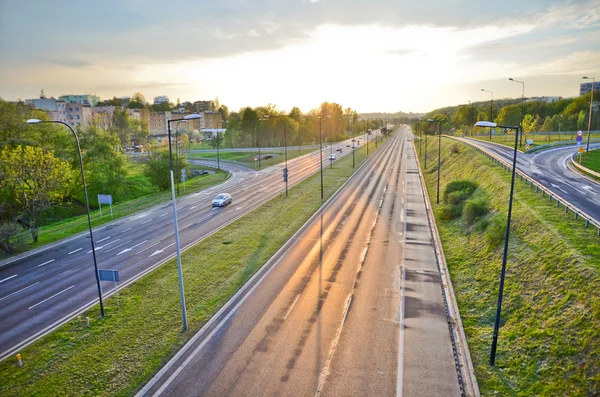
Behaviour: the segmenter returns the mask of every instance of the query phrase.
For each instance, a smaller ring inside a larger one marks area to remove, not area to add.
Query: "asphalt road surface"
[[[280,253],[276,254],[137,395],[142,396],[388,396],[460,396],[460,389],[443,299],[443,292],[416,161],[408,127],[404,126],[353,176],[343,189],[292,238]]]
[[[98,301],[98,296],[88,231],[4,265],[0,269],[0,359],[5,357]],[[284,189],[281,164],[256,172],[244,166],[223,162],[223,166],[232,172],[232,177],[222,184],[176,199],[181,248],[190,246],[281,193]],[[170,201],[163,204],[97,228],[94,232],[98,268],[118,270],[120,274],[121,287],[175,256],[172,205]],[[316,152],[288,161],[290,187],[319,170],[319,153]],[[212,208],[211,201],[219,192],[230,192],[233,197],[233,203],[225,208]],[[351,154],[350,140],[333,145],[344,150],[338,156]],[[114,292],[113,282],[101,282],[104,294]],[[323,167],[328,166],[328,151],[323,150]],[[361,135],[363,145],[366,139]]]
[[[557,195],[585,212],[600,223],[600,184],[584,178],[567,168],[566,162],[570,155],[576,152],[577,146],[572,146],[550,149],[530,154],[517,153],[517,169],[523,172]],[[502,145],[475,139],[459,138],[482,147],[504,160],[508,161],[512,164],[514,149]],[[600,144],[592,144],[591,147],[600,147]]]

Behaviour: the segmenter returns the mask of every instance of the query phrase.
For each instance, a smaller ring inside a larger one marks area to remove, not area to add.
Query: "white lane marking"
[[[127,231],[131,230],[134,228],[129,228],[127,229],[122,231],[121,233],[123,233]]]
[[[4,297],[0,298],[0,302],[1,301],[15,295],[32,287],[40,283],[38,282],[35,283],[30,285],[26,287],[21,289],[21,290],[16,291]]]
[[[159,250],[157,250],[152,254],[148,257],[151,257],[157,254],[164,252],[164,250],[170,247],[176,243],[174,242],[170,244]]]
[[[69,290],[75,286],[76,285],[73,285],[57,293],[34,305],[29,307],[29,309],[31,309],[53,298]]]
[[[237,211],[243,209],[245,206],[246,208],[246,205],[242,205],[242,206],[236,208],[235,211]]]
[[[111,236],[104,238],[100,240],[96,241],[96,243],[99,243],[106,240],[111,238]]]
[[[190,209],[194,209],[198,207],[197,206],[191,206]]]
[[[120,241],[120,239],[116,239],[104,245],[99,247],[95,247],[96,252],[97,251],[114,243]],[[92,252],[92,250],[90,250],[87,252],[88,254]]]
[[[150,219],[150,220],[143,222],[142,225],[152,222],[153,219]]]
[[[136,255],[140,253],[145,251],[146,250],[155,246],[161,242],[159,241],[160,242],[156,242],[156,243],[149,246],[137,252],[136,251]]]
[[[37,267],[40,267],[50,263],[56,260],[54,259],[47,261],[41,264],[37,265]]]
[[[561,191],[566,194],[570,194],[569,193],[562,189],[560,186],[553,183],[551,183],[552,187]]]
[[[166,212],[168,213],[165,213],[159,216],[159,218],[162,217],[166,216],[170,213]]]
[[[106,251],[107,253],[118,248],[127,244],[133,240],[128,240],[128,241],[114,247]]]
[[[84,248],[79,248],[79,249],[69,252],[68,255],[70,255],[79,251],[83,249]]]
[[[116,254],[117,256],[130,251],[136,247],[147,242],[149,240],[145,240],[129,248],[124,249],[120,252],[117,254]]]
[[[213,211],[219,208],[220,207],[213,207],[211,210]]]
[[[300,296],[300,294],[298,294],[284,317],[284,320],[287,319],[287,318],[291,312],[293,308],[297,302]]]
[[[14,275],[9,277],[2,280],[0,280],[0,284],[1,283],[5,281],[9,280],[15,277],[17,277],[18,274],[16,274]]]

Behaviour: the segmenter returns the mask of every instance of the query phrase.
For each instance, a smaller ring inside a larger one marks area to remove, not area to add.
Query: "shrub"
[[[490,219],[490,223],[487,228],[484,236],[487,243],[491,246],[495,246],[504,240],[505,235],[506,231],[506,225],[507,219],[505,215],[500,214],[496,214]]]
[[[459,154],[460,152],[458,145],[454,144],[455,145],[452,145],[451,149],[451,153],[454,154]]]
[[[477,185],[475,182],[466,180],[457,180],[449,183],[446,187],[444,193],[444,202],[448,203],[448,197],[451,193],[456,192],[460,192],[460,191],[464,192],[465,197],[470,197],[477,187]]]
[[[489,212],[489,203],[486,197],[482,196],[472,198],[467,200],[462,210],[462,218],[466,225],[472,225],[476,220],[485,215]]]

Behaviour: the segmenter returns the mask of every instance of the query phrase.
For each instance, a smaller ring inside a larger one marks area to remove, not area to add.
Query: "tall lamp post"
[[[498,336],[502,303],[508,251],[512,208],[516,170],[517,153],[519,130],[520,126],[501,126],[492,122],[484,121],[478,121],[475,125],[479,127],[488,127],[493,128],[497,127],[502,128],[516,129],[514,146],[513,161],[511,184],[506,231],[504,245],[504,249],[498,298],[491,351],[490,358],[490,365],[495,365],[495,360]]]
[[[174,226],[174,231],[176,248],[176,252],[178,268],[178,273],[180,296],[180,300],[182,315],[183,330],[187,330],[188,326],[184,290],[181,259],[181,255],[179,237],[178,229],[177,212],[175,194],[172,153],[171,136],[171,123],[184,120],[188,121],[202,118],[199,114],[190,114],[181,119],[168,120],[168,136],[169,146],[170,168],[170,175],[172,195],[172,203]]]
[[[180,120],[176,122],[175,127],[175,146],[176,150],[175,150],[177,158],[177,172],[181,172],[179,167],[180,161],[178,147],[178,133],[179,127],[178,127],[180,122],[187,122],[187,120]],[[179,180],[178,178],[177,180],[176,187],[178,197],[180,195]]]
[[[355,168],[355,159],[356,139],[356,122],[359,117],[360,119],[360,116],[356,116],[354,119],[353,128],[352,150],[353,159],[352,168]]]
[[[322,120],[327,118],[328,120],[329,116],[324,116],[326,117],[319,116],[319,131],[320,157],[320,177],[321,187],[320,185],[321,193],[321,199],[323,200],[324,196],[323,179],[323,168],[322,147]]]
[[[438,126],[439,124],[438,141],[438,159],[437,180],[437,199],[436,203],[439,204],[440,194],[440,179],[441,157],[441,132],[442,122],[441,120],[437,120]],[[432,119],[428,119],[428,122],[434,122],[436,121]]]
[[[370,119],[368,118],[367,117],[366,126],[366,139],[367,157],[369,154],[369,123]]]
[[[590,102],[590,109],[588,123],[588,135],[586,148],[586,152],[589,151],[590,142],[591,128],[592,119],[593,105],[593,100],[595,85],[595,79],[594,77],[590,77],[584,76],[583,79],[591,79],[592,81],[591,97]]]
[[[259,171],[261,168],[261,153],[260,148],[261,150],[260,141],[260,123],[261,121],[265,121],[269,119],[269,115],[264,115],[262,118],[258,119],[258,136],[257,143],[258,149],[258,153]]]
[[[220,120],[218,121],[217,122],[217,163],[219,171],[220,169],[220,164],[219,147],[219,124],[220,122],[222,128],[225,122],[226,124],[226,120]]]
[[[424,164],[424,168],[427,169],[427,149],[428,145],[427,141],[427,137],[428,123],[427,123],[423,126],[425,127],[424,131],[425,135],[425,149]]]
[[[490,109],[490,120],[493,120],[493,92],[488,90],[482,89],[481,90],[481,91],[490,93],[491,94]],[[490,128],[490,141],[492,138],[492,128]]]
[[[330,154],[329,159],[330,165],[330,169],[332,169],[333,161],[332,159],[333,155],[333,143],[332,145],[333,140],[330,140],[330,142],[328,138],[330,149]],[[328,121],[330,129],[329,138],[333,138],[332,135],[332,131],[331,120],[329,117]]]
[[[283,125],[284,129],[284,143],[285,163],[284,173],[285,191],[286,197],[288,197],[288,180],[289,174],[288,176],[289,169],[288,171],[287,154],[287,136],[286,125],[284,119],[281,117],[279,117]]]
[[[516,80],[512,78],[509,78],[509,80],[517,83],[521,83],[522,85],[522,91],[521,110],[521,120],[520,124],[522,130],[523,127],[524,111],[524,84],[526,84],[522,81]],[[522,143],[523,138],[523,134],[521,134],[519,146],[523,146],[523,141]]]
[[[105,314],[102,293],[99,276],[93,234],[90,213],[88,196],[81,151],[79,139],[76,133],[69,124],[59,121],[55,121],[34,119],[30,119],[25,123],[30,124],[35,124],[48,123],[61,124],[67,127],[72,133],[76,141],[78,154],[80,165],[81,176],[84,190],[84,192],[90,237],[95,274],[99,299],[100,308],[102,318]]]

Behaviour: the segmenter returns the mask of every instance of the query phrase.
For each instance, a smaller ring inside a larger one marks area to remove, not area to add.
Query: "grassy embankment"
[[[223,151],[219,153],[220,160],[225,160],[241,162],[248,166],[258,170],[259,168],[259,162],[253,159],[258,156],[258,151],[254,152],[233,152]],[[261,156],[268,155],[273,155],[273,157],[268,159],[262,159],[260,163],[260,170],[276,164],[282,163],[285,161],[284,154],[278,150],[276,151],[261,151]],[[207,159],[216,160],[217,156],[217,152],[207,152],[203,153],[190,153],[188,156],[189,159]],[[299,152],[297,148],[288,150],[288,161],[294,158],[316,151],[316,149],[310,149],[302,148]]]
[[[593,150],[587,153],[583,153],[582,158],[582,165],[591,170],[596,172],[600,172],[600,150]]]
[[[110,210],[108,206],[103,206],[103,215],[101,218],[99,210],[91,211],[92,226],[96,227],[109,222],[135,213],[170,200],[172,195],[170,190],[158,192],[143,175],[143,164],[133,163],[127,163],[128,177],[126,183],[128,187],[123,190],[130,190],[131,199],[113,205],[113,217],[110,216]],[[16,241],[14,255],[57,241],[88,229],[87,217],[85,214],[73,216],[74,208],[63,208],[55,210],[55,214],[64,219],[44,226],[40,229],[38,243],[33,243],[30,235],[27,231],[23,231],[11,241]],[[216,174],[206,175],[190,179],[186,183],[186,190],[187,194],[221,183],[227,179],[228,173],[224,171],[218,171],[211,168]],[[0,260],[5,259],[12,256],[0,251]],[[190,169],[201,169],[206,167],[191,166]],[[78,209],[78,213],[85,211],[84,207]],[[90,201],[97,199],[90,196]]]
[[[511,175],[476,150],[458,142],[442,139],[441,188],[443,193],[450,182],[458,180],[474,181],[479,187],[473,192],[456,192],[448,198],[455,204],[433,204],[434,211],[465,330],[481,394],[511,396],[599,395],[600,390],[600,239],[593,228],[586,229],[583,222],[541,196],[519,179],[515,181],[515,194],[501,325],[495,368],[488,365],[497,298]],[[437,175],[437,142],[431,141],[428,153],[429,166],[425,173],[429,196],[435,198]],[[453,146],[460,153],[452,153]]]
[[[65,396],[96,396],[131,395],[139,386],[147,381],[301,226],[321,205],[319,173],[290,189],[288,199],[280,195],[187,251],[182,256],[189,326],[189,330],[182,333],[177,278],[176,262],[172,260],[119,293],[120,310],[116,309],[115,297],[106,300],[107,316],[103,319],[98,319],[99,309],[95,306],[82,316],[91,317],[91,327],[87,328],[73,320],[23,350],[24,368],[18,368],[13,358],[0,362],[0,396],[42,395]],[[324,168],[325,199],[329,198],[352,173],[352,155],[335,161],[333,169]],[[357,169],[366,159],[364,147],[356,151]]]
[[[538,146],[559,142],[568,142],[569,145],[575,144],[575,140],[576,136],[574,132],[568,132],[570,133],[556,134],[555,133],[549,134],[540,133],[532,134],[525,134],[523,137],[523,145],[518,147],[520,150],[525,151],[525,146],[526,140],[532,140],[535,142],[529,147],[532,149]],[[497,143],[514,148],[514,134],[508,134],[503,133],[492,136],[491,141]],[[490,141],[489,135],[478,135],[470,137],[484,141]],[[591,133],[591,139],[600,139],[600,134]]]

